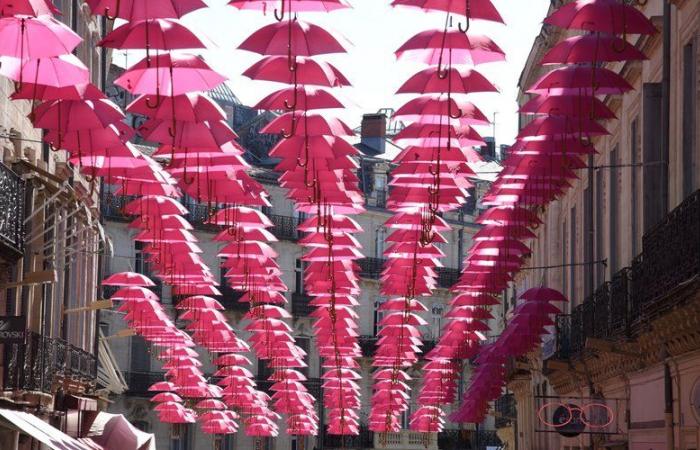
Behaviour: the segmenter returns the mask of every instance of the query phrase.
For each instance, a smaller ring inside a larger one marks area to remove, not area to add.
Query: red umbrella
[[[539,114],[576,117],[594,117],[600,119],[612,119],[616,118],[615,114],[600,100],[592,96],[582,95],[541,95],[532,99],[520,108],[520,112],[528,114]]]
[[[137,21],[146,19],[167,18],[179,18],[191,12],[208,6],[200,0],[150,0],[146,2],[135,0],[86,0],[91,10],[93,15],[103,15],[112,20],[119,18],[129,21]]]
[[[156,286],[147,276],[134,272],[121,272],[110,275],[101,282],[102,285],[117,286],[130,286],[134,287],[139,286]]]
[[[615,0],[577,0],[560,7],[543,21],[547,24],[569,29],[574,29],[624,35],[629,34],[655,34],[657,30],[653,23],[641,12],[631,5]]]
[[[254,109],[277,110],[296,110],[305,111],[319,109],[325,109],[342,108],[345,106],[329,92],[323,89],[310,86],[299,86],[295,87],[289,87],[273,92],[261,100],[253,107]]]
[[[135,22],[129,22],[113,30],[100,41],[98,45],[109,48],[126,49],[166,50],[208,48],[207,44],[186,26],[176,19],[152,18]]]
[[[410,93],[416,93],[420,94],[431,93],[436,93],[441,94],[449,91],[453,94],[465,94],[481,92],[497,92],[497,88],[485,77],[475,69],[451,67],[447,68],[444,75],[435,70],[435,68],[429,68],[422,70],[411,77],[398,89],[397,94]]]
[[[503,23],[503,19],[495,7],[490,0],[392,0],[392,6],[400,6],[448,12],[454,14],[465,16],[469,19],[477,19]],[[468,21],[466,28],[461,28],[464,33],[470,26]]]
[[[648,59],[643,53],[623,39],[615,36],[595,34],[575,36],[560,42],[545,54],[541,61],[541,64],[568,64],[592,62],[592,63],[628,61],[635,60],[644,60]]]
[[[279,22],[282,20],[286,10],[290,13],[307,11],[324,12],[330,12],[340,9],[351,8],[344,0],[279,0],[279,7],[275,7],[275,16]],[[261,10],[265,13],[271,5],[269,0],[232,0],[227,4],[237,9],[248,10]]]
[[[14,57],[22,59],[33,59],[47,57],[53,57],[71,53],[80,43],[82,39],[66,25],[50,16],[31,17],[21,16],[19,17],[8,17],[0,19],[0,55]]]
[[[290,135],[311,136],[330,135],[337,136],[354,136],[354,131],[340,119],[329,117],[313,113],[307,113],[303,115],[295,113],[285,113],[267,124],[264,128],[259,131],[262,133]]]
[[[25,15],[32,16],[36,16],[56,14],[60,14],[62,12],[49,0],[0,0],[0,17],[7,17]]]
[[[337,37],[317,25],[300,20],[291,20],[293,21],[277,22],[267,25],[256,31],[245,40],[238,48],[263,55],[310,56],[337,53],[346,53],[346,47],[340,42],[346,40]]]
[[[114,82],[131,93],[142,94],[168,95],[175,96],[197,91],[209,91],[222,83],[227,79],[208,66],[202,58],[198,56],[185,54],[171,54],[167,53],[148,58],[145,58],[130,68]],[[157,104],[161,104],[159,98]]]
[[[33,59],[23,59],[6,56],[0,56],[0,74],[23,85],[23,80],[29,80],[33,83],[43,85],[55,87],[65,87],[80,84],[86,84],[89,80],[89,71],[85,65],[73,54],[67,54],[58,56]]]
[[[329,63],[304,57],[295,57],[291,64],[287,57],[281,56],[266,56],[246,70],[243,75],[256,80],[261,80],[272,81],[295,85],[299,84],[332,87],[350,86],[350,82],[345,77],[339,70]],[[295,69],[290,71],[290,64]]]
[[[218,121],[226,119],[226,114],[218,104],[205,95],[199,92],[193,92],[173,97],[164,97],[159,106],[155,109],[150,108],[148,96],[144,95],[139,97],[126,107],[127,112],[139,114],[150,117],[152,119],[167,120],[171,120],[175,117],[180,121],[191,122]]]
[[[9,97],[14,100],[22,99],[31,100],[43,100],[47,101],[56,100],[99,100],[107,98],[102,91],[91,83],[86,83],[61,87],[57,87],[35,84],[29,82],[25,82]]]
[[[462,99],[451,98],[444,94],[425,94],[417,97],[409,101],[398,109],[395,113],[393,117],[413,122],[430,123],[446,123],[445,117],[453,118],[464,124],[485,125],[489,123],[488,119],[480,109],[470,102]]]
[[[452,61],[461,64],[475,65],[505,60],[505,53],[498,45],[485,35],[471,34],[466,34],[456,30],[433,29],[418,33],[405,42],[395,53],[398,59],[404,56],[415,56],[421,61],[428,64],[436,64],[441,67],[444,62]]]
[[[604,68],[577,65],[558,68],[545,75],[532,86],[527,93],[557,95],[567,94],[576,95],[617,95],[622,94],[633,89],[631,85],[621,76],[615,72]]]
[[[39,128],[59,130],[61,133],[65,132],[104,128],[114,123],[121,122],[125,117],[121,111],[111,100],[102,99],[100,100],[61,100],[45,102],[38,106],[33,112],[33,122],[35,127]]]

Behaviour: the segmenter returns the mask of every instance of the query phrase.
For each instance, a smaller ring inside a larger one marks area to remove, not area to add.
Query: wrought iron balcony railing
[[[495,413],[495,424],[496,428],[502,428],[510,426],[517,419],[517,415],[515,398],[513,394],[505,394],[496,400],[494,405]]]
[[[24,241],[25,193],[25,183],[19,175],[0,162],[0,243],[13,252],[19,254],[23,253]]]
[[[364,357],[371,357],[376,353],[378,337],[372,336],[363,335],[358,338],[358,342],[361,348]],[[431,339],[423,340],[422,348],[421,346],[422,351],[421,355],[424,355],[431,351],[437,345],[437,341]]]
[[[85,383],[93,382],[97,376],[97,358],[91,353],[74,346],[61,339],[47,337],[26,330],[18,340],[5,342],[4,359],[4,375],[3,380],[4,390],[23,391],[36,391],[50,394],[55,392],[54,386],[58,381],[58,377],[65,379],[71,379]]]
[[[503,445],[497,435],[496,430],[447,430],[438,434],[438,448],[441,450],[462,450],[467,449],[484,450],[489,447],[495,447],[499,448]]]
[[[386,259],[382,258],[373,258],[369,257],[367,258],[360,259],[356,261],[360,267],[360,277],[367,279],[372,279],[377,280],[380,278],[383,267]]]
[[[634,337],[641,325],[670,309],[687,296],[670,294],[682,289],[698,289],[691,281],[700,275],[700,190],[689,197],[643,237],[642,253],[633,260],[631,266],[624,268],[612,276],[612,280],[603,284],[581,304],[572,310],[570,315],[557,317],[557,340],[555,358],[564,359],[580,356],[588,338],[605,339],[626,339]]]
[[[296,217],[276,215],[271,214],[267,216],[274,225],[269,231],[279,239],[291,241],[296,241],[300,238],[300,234],[297,228],[301,221]]]
[[[438,286],[442,288],[448,289],[458,282],[460,275],[460,270],[453,268],[437,268],[438,278]]]
[[[367,426],[361,425],[359,429],[359,434],[344,436],[328,434],[325,429],[319,437],[322,443],[321,447],[325,449],[370,449],[374,448],[374,432],[370,430]]]

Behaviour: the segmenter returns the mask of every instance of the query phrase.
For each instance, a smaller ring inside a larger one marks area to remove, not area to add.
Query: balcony
[[[407,430],[403,430],[397,433],[374,433],[374,447],[379,448],[407,450],[416,450],[431,449],[438,450],[437,441],[435,437],[435,433],[424,433]]]
[[[496,400],[494,405],[495,413],[495,425],[497,429],[511,426],[512,423],[517,420],[516,402],[513,394],[505,394]]]
[[[370,449],[374,448],[374,433],[367,426],[361,425],[357,436],[342,436],[329,434],[324,430],[318,439],[322,442],[321,448],[328,449]]]
[[[308,303],[312,300],[311,296],[304,293],[292,292],[292,315],[302,317],[309,317],[314,310],[314,306]]]
[[[224,307],[226,311],[248,312],[249,308],[249,303],[239,301],[242,296],[246,293],[232,289],[224,281],[219,288],[222,295],[216,297]]]
[[[437,268],[436,271],[438,274],[438,286],[441,288],[448,289],[458,282],[461,273],[459,269],[449,268]]]
[[[55,392],[54,386],[62,379],[70,379],[87,384],[93,382],[97,376],[97,358],[91,353],[76,347],[60,339],[46,337],[29,331],[19,333],[11,339],[5,340],[3,390],[22,391],[33,391],[51,394]]]
[[[299,219],[291,216],[271,215],[273,214],[267,216],[274,225],[268,230],[280,240],[285,240],[295,242],[300,238],[300,234],[297,228],[300,223]]]
[[[458,450],[473,449],[484,450],[488,447],[494,447],[499,448],[503,445],[497,435],[495,430],[447,430],[438,434],[438,448],[441,450]]]
[[[23,253],[24,242],[25,194],[25,183],[23,179],[4,164],[0,163],[0,243],[17,256]]]
[[[608,340],[630,340],[639,333],[642,324],[647,324],[688,297],[687,293],[697,290],[696,283],[691,282],[700,274],[700,190],[690,196],[661,222],[643,237],[643,252],[633,260],[631,265],[614,274],[611,280],[602,285],[570,314],[557,317],[556,351],[552,358],[563,360],[580,357],[589,338]]]
[[[123,213],[124,206],[136,197],[128,196],[115,195],[103,189],[100,196],[100,209],[102,218],[106,220],[121,222],[130,222],[133,218]]]
[[[157,382],[164,381],[165,379],[164,372],[124,372],[124,377],[128,386],[127,394],[132,396],[147,397],[151,397],[154,393],[148,391],[149,387]]]

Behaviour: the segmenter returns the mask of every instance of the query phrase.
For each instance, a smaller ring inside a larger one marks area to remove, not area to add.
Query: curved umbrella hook
[[[116,14],[112,17],[109,13],[110,9],[109,7],[105,7],[104,11],[104,15],[106,19],[113,21],[117,19],[118,18],[121,4],[121,0],[117,0],[117,2],[115,6]]]
[[[464,27],[463,28],[462,23],[459,23],[458,26],[459,31],[466,34],[470,28],[470,23],[471,9],[470,0],[466,0],[466,23]]]
[[[280,7],[278,11],[278,7],[274,9],[274,16],[277,21],[280,22],[284,19],[285,13],[285,0],[280,0]]]
[[[296,134],[297,126],[297,121],[296,117],[293,112],[291,127],[290,131],[288,134],[283,128],[282,131],[282,135],[284,139],[288,139],[292,137]]]

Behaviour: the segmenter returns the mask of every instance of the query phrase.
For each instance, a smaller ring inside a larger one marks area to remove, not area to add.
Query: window
[[[297,336],[295,339],[297,346],[307,354],[304,358],[304,361],[307,365],[307,367],[299,368],[299,371],[308,377],[309,373],[309,369],[308,365],[310,364],[310,339],[307,337],[301,337]]]
[[[443,306],[437,304],[432,307],[431,314],[432,312],[431,322],[432,320],[431,326],[431,330],[432,338],[436,340],[440,337],[441,333],[443,313]]]
[[[595,229],[594,233],[595,243],[595,260],[599,261],[606,258],[604,221],[605,223],[605,185],[604,181],[605,171],[601,170],[595,172]],[[595,264],[595,282],[594,286],[598,286],[603,284],[605,280],[605,266],[602,264]]]
[[[645,233],[660,221],[666,213],[668,206],[668,167],[666,163],[668,154],[663,145],[663,136],[658,125],[662,123],[662,89],[660,83],[645,83],[643,87],[643,140],[642,144],[643,158],[643,205],[644,229]]]
[[[384,311],[380,310],[380,306],[385,302],[385,299],[381,297],[377,297],[374,303],[373,318],[374,319],[373,326],[373,336],[377,336],[378,331],[380,326],[379,324],[384,316]]]
[[[583,299],[587,298],[592,292],[594,283],[594,275],[592,262],[594,258],[595,240],[595,235],[593,211],[593,197],[594,199],[593,185],[595,181],[592,179],[588,179],[588,186],[584,191],[584,201],[583,222],[584,228],[582,232],[584,245],[583,262],[584,273],[583,284]],[[574,260],[572,264],[579,263]]]
[[[612,274],[619,269],[619,231],[619,218],[619,188],[620,170],[617,166],[620,164],[619,157],[619,149],[616,145],[610,155],[610,165],[609,200],[609,265]]]
[[[569,226],[570,224],[569,245],[569,283],[570,285],[569,302],[573,307],[575,304],[576,292],[577,284],[576,286],[577,276],[575,263],[577,255],[576,243],[578,242],[576,233],[577,229],[577,212],[575,206],[571,208]]]
[[[300,294],[304,294],[304,262],[300,259],[296,259],[295,264],[295,293]]]
[[[683,115],[682,150],[683,198],[689,196],[694,190],[696,180],[694,175],[697,173],[695,156],[696,150],[696,107],[697,85],[696,72],[697,74],[696,50],[695,39],[683,47]]]
[[[639,205],[639,169],[637,166],[641,160],[641,156],[639,153],[639,121],[636,117],[631,124],[630,150],[632,167],[630,180],[631,186],[631,227],[630,231],[632,243],[631,247],[632,251],[631,257],[635,257],[638,253],[639,221],[639,214],[640,210]]]

